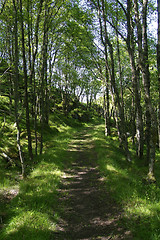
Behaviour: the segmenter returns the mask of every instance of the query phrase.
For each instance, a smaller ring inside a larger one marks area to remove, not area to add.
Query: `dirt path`
[[[108,193],[102,178],[100,176],[96,163],[97,158],[96,153],[94,149],[94,144],[86,130],[74,139],[70,145],[69,148],[70,153],[76,155],[76,161],[72,164],[72,168],[66,170],[63,179],[62,185],[59,191],[60,198],[59,203],[63,210],[61,213],[61,218],[57,226],[57,231],[51,239],[76,240],[80,240],[98,239],[105,240],[110,239],[114,240],[127,239],[132,239],[130,232],[121,227],[117,223],[121,217],[122,211],[113,200]]]

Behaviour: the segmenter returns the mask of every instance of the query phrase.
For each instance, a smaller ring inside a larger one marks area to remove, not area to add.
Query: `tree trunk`
[[[105,136],[111,135],[110,118],[110,113],[109,108],[110,104],[109,99],[109,76],[108,63],[108,58],[107,41],[107,33],[106,22],[104,16],[103,17],[103,26],[102,25],[102,21],[100,17],[100,12],[101,12],[99,0],[98,1],[99,21],[100,27],[101,41],[104,47],[105,57],[105,85],[106,89],[105,94],[105,102],[106,100],[104,112],[105,120]],[[103,34],[103,27],[104,27],[105,32],[104,30],[104,37]],[[101,73],[102,75],[102,72]]]
[[[119,121],[118,121],[120,125],[119,126],[120,133],[122,138],[123,147],[125,152],[126,159],[127,161],[131,161],[131,158],[130,153],[128,147],[128,143],[126,131],[126,126],[124,114],[124,110],[121,103],[119,93],[116,85],[115,76],[114,60],[113,51],[113,47],[108,37],[106,24],[105,7],[104,0],[101,0],[102,6],[102,10],[100,9],[100,5],[99,0],[98,1],[98,7],[100,12],[101,10],[102,14],[104,23],[105,29],[104,27],[105,37],[105,41],[109,48],[111,69],[110,75],[111,85],[111,90],[114,97],[114,102],[116,107],[117,105],[118,109]],[[110,70],[107,62],[107,66],[109,72]],[[101,19],[100,20],[101,22]]]
[[[110,121],[109,106],[109,90],[105,81],[104,88],[104,94],[103,92],[104,96],[103,94],[104,100],[104,105],[103,109],[104,111],[105,127],[105,136],[110,136],[111,134]]]
[[[32,146],[32,142],[30,126],[30,122],[29,109],[28,92],[28,81],[27,70],[26,61],[25,44],[24,28],[23,17],[22,4],[22,0],[20,0],[20,5],[21,21],[21,26],[22,42],[22,46],[23,62],[23,70],[24,74],[25,88],[25,100],[26,116],[26,124],[28,140],[28,148],[29,156],[30,160],[33,160]]]
[[[127,2],[127,45],[130,61],[132,73],[132,79],[133,87],[135,98],[136,114],[137,112],[136,123],[136,129],[137,149],[137,154],[139,158],[143,158],[144,140],[143,124],[142,113],[142,108],[140,103],[141,99],[140,93],[139,80],[140,78],[139,73],[140,61],[139,64],[138,69],[136,68],[135,57],[134,36],[132,23],[131,10],[132,12],[131,5],[131,1],[129,0]],[[143,37],[139,34],[142,33],[138,30],[137,29],[138,34],[138,45],[140,46],[142,38]],[[134,4],[134,8],[136,19],[137,23],[138,21],[138,13],[136,4]],[[139,46],[139,53],[141,48]],[[138,23],[136,28],[139,29],[138,27]]]
[[[157,4],[158,18],[158,30],[157,32],[158,36],[157,51],[157,64],[158,74],[158,78],[159,94],[159,102],[158,117],[158,133],[159,147],[160,150],[160,0],[157,0]]]
[[[45,117],[45,90],[46,88],[45,77],[47,73],[46,64],[47,66],[47,36],[48,38],[47,29],[47,4],[46,2],[45,7],[44,25],[43,28],[43,38],[42,55],[42,59],[41,76],[41,88],[40,93],[41,91],[40,103],[41,111],[40,115],[41,129],[40,146],[40,154],[42,154],[43,148],[43,137],[44,133]]]
[[[32,48],[31,65],[29,80],[31,84],[33,81],[33,96],[31,97],[33,102],[33,106],[34,114],[32,113],[32,117],[34,115],[34,125],[35,143],[35,153],[37,156],[38,152],[38,142],[37,129],[37,125],[38,107],[38,102],[37,85],[35,77],[35,65],[36,57],[38,52],[39,34],[39,30],[40,18],[42,10],[43,0],[41,0],[39,4],[38,13],[35,25],[35,31],[34,38],[32,44]],[[31,33],[32,38],[33,37],[33,33]],[[32,26],[32,23],[31,24]]]
[[[119,72],[120,86],[121,96],[122,108],[124,108],[124,104],[123,93],[124,92],[123,89],[123,76],[121,64],[120,48],[119,45],[119,37],[117,32],[116,31],[117,43],[117,49],[118,63]],[[116,25],[118,22],[118,15],[117,18],[117,22]]]
[[[15,75],[14,78],[14,92],[15,112],[16,125],[17,131],[17,144],[19,155],[20,160],[21,164],[22,176],[23,178],[25,175],[25,171],[23,155],[22,150],[20,138],[20,127],[19,122],[18,111],[19,93],[18,89],[19,73],[18,66],[19,60],[17,59],[19,59],[18,55],[19,51],[18,46],[18,26],[17,11],[17,7],[15,3],[15,0],[13,0],[13,2],[15,13],[15,23],[14,27],[15,45],[15,49],[14,56],[15,54],[14,61],[15,59],[14,64]]]
[[[143,52],[141,62],[143,84],[144,86],[145,96],[146,108],[148,112],[149,121],[148,119],[148,121],[151,126],[150,129],[151,135],[149,140],[148,138],[148,140],[150,144],[150,148],[149,165],[149,175],[152,176],[154,175],[154,171],[155,153],[156,144],[157,140],[156,141],[157,133],[157,121],[154,109],[153,108],[151,101],[150,92],[150,74],[149,70],[148,51],[147,31],[147,14],[148,0],[143,0],[143,15],[142,13],[143,21],[143,26],[142,24],[143,31],[142,29],[143,36],[142,34],[143,40]]]
[[[106,99],[105,120],[106,124],[104,125],[106,125],[105,130],[105,136],[110,136],[111,134],[111,128],[110,117],[110,113],[109,106],[110,108],[109,93],[109,75],[107,67],[107,54],[108,56],[107,52],[107,48],[105,43],[105,63],[106,61],[105,68],[105,84],[106,92],[105,90]]]

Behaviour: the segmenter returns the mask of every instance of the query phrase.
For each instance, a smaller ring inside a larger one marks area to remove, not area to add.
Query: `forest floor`
[[[64,125],[60,125],[58,134],[52,126],[46,133],[45,140],[44,152],[41,156],[37,156],[36,162],[31,166],[26,179],[22,179],[19,171],[15,167],[5,168],[4,159],[1,163],[0,174],[0,239],[5,240],[99,240],[120,240],[124,239],[133,240],[160,240],[160,220],[159,216],[160,210],[160,186],[158,180],[156,184],[146,184],[143,181],[148,171],[147,167],[142,164],[132,153],[133,159],[133,163],[127,163],[123,152],[119,148],[119,143],[113,129],[111,137],[104,137],[104,123],[98,122],[85,124],[82,126],[71,127]],[[159,155],[155,169],[156,179],[160,179]]]
[[[75,136],[69,146],[69,155],[73,154],[75,156],[75,160],[70,168],[66,169],[64,173],[62,183],[59,189],[59,209],[61,209],[60,218],[57,224],[56,230],[50,239],[77,240],[86,240],[93,239],[110,240],[133,239],[130,231],[124,227],[121,222],[121,218],[123,215],[123,210],[112,198],[107,188],[104,180],[100,174],[97,163],[97,155],[95,149],[94,142],[87,128]]]

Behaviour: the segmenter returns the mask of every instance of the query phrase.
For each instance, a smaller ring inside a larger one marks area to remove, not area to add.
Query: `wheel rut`
[[[59,222],[57,224],[57,229],[51,239],[76,240],[92,240],[97,239],[106,240],[112,239],[116,240],[127,239],[132,239],[130,231],[129,231],[119,224],[123,210],[115,202],[107,191],[106,185],[100,175],[97,165],[97,157],[92,139],[87,130],[77,135],[69,146],[69,152],[77,157],[72,164],[72,168],[66,169],[63,179],[61,187],[59,190],[59,205],[61,210]]]

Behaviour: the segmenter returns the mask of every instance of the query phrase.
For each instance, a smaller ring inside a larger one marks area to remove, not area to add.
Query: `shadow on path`
[[[53,234],[51,239],[76,240],[103,239],[107,240],[112,239],[131,239],[131,233],[118,225],[118,222],[121,218],[122,211],[112,199],[107,191],[103,180],[100,176],[96,163],[97,158],[96,153],[94,149],[94,144],[86,130],[78,136],[73,140],[69,147],[69,151],[72,155],[73,151],[77,158],[72,165],[72,169],[67,169],[64,174],[61,188],[59,191],[60,198],[59,200],[60,208],[62,208],[61,217],[57,226],[57,231]]]

